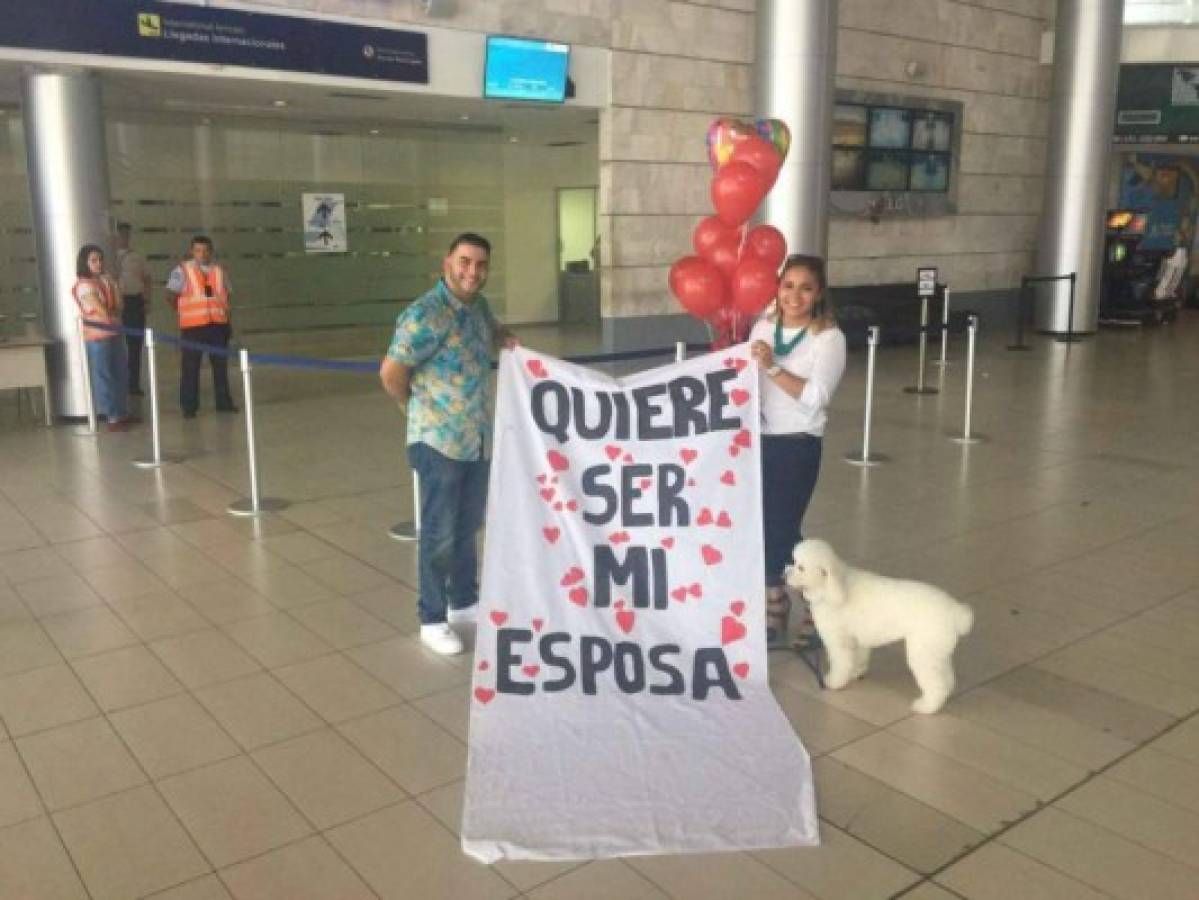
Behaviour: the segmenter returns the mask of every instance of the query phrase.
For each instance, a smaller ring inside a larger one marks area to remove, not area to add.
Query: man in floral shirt
[[[488,401],[492,349],[498,344],[510,349],[517,343],[513,335],[496,321],[481,291],[488,276],[491,244],[480,235],[465,232],[454,239],[443,262],[443,277],[434,288],[415,300],[398,318],[395,332],[379,373],[384,388],[407,413],[407,457],[420,482],[419,609],[422,643],[445,656],[461,652],[464,644],[449,624],[474,622],[478,599],[476,536],[482,525],[486,500],[491,422]]]

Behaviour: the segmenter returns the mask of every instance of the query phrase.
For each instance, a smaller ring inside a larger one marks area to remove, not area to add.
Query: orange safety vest
[[[227,324],[229,320],[229,302],[224,273],[220,266],[212,264],[206,273],[191,259],[180,264],[185,280],[184,291],[178,295],[176,307],[179,327],[183,329],[199,327],[211,324]],[[206,294],[206,285],[210,289],[211,295]]]
[[[121,304],[120,298],[116,284],[106,275],[102,275],[97,278],[91,277],[78,279],[71,290],[82,319],[112,325],[119,325]],[[119,336],[117,332],[102,329],[95,326],[83,324],[84,341],[93,342]]]

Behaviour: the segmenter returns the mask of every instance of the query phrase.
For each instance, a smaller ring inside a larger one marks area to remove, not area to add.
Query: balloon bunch
[[[692,244],[696,254],[683,257],[670,268],[670,289],[686,312],[706,322],[712,332],[714,350],[744,340],[755,318],[775,296],[778,270],[786,255],[786,243],[782,234],[769,224],[748,228],[746,223],[774,184],[790,146],[790,131],[780,119],[758,120],[752,124],[729,118],[716,119],[708,129],[707,148],[714,174],[710,194],[717,214],[701,220],[693,233]]]

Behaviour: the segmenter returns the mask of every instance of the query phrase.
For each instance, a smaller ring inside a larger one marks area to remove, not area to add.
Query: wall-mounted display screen
[[[833,119],[833,161],[832,188],[839,191],[876,191],[948,193],[950,186],[955,115],[951,112],[894,105],[843,102],[835,104]]]
[[[484,96],[488,98],[548,102],[563,102],[566,97],[567,74],[569,66],[570,48],[568,44],[501,36],[488,36],[486,50]]]

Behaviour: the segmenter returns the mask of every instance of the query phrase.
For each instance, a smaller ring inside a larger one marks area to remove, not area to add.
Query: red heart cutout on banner
[[[666,537],[661,540],[661,546],[667,549],[672,549],[676,540],[672,537]]]
[[[547,461],[553,470],[557,472],[566,471],[569,467],[569,460],[562,454],[555,450],[550,450],[547,454]]]
[[[716,548],[710,545],[702,545],[701,551],[704,562],[709,565],[714,565],[722,561],[723,557],[721,552]]]
[[[742,639],[746,636],[747,630],[745,625],[736,619],[730,616],[724,616],[721,621],[721,644],[725,645]]]
[[[484,704],[489,703],[495,696],[495,690],[478,686],[474,691],[474,695],[477,700]]]
[[[735,473],[731,470],[725,470],[720,479],[723,484],[735,487],[736,483]]]
[[[556,527],[545,527],[542,529],[545,539],[551,544],[556,542],[560,535],[560,529]]]
[[[541,378],[547,377],[548,373],[541,361],[537,359],[533,359],[526,362],[526,367],[530,373],[536,377]]]
[[[555,502],[553,507],[554,511],[558,512],[562,511],[563,507],[563,503],[560,501]]]
[[[540,664],[530,664],[522,666],[522,672],[529,677],[532,678],[536,677],[540,670]]]
[[[537,481],[541,484],[545,484],[547,476],[544,473],[537,476]]]
[[[704,506],[701,510],[696,520],[696,524],[699,526],[709,525],[714,521],[712,513],[710,509]]]
[[[689,448],[684,448],[680,450],[680,456],[684,463],[685,464],[689,464],[695,460],[698,454],[696,450]]]
[[[618,599],[614,604],[614,608],[617,610],[623,610],[626,606],[626,601],[623,599]]]
[[[544,620],[540,618],[533,618],[531,622],[534,632],[540,632],[543,626]]]
[[[747,429],[742,429],[734,436],[733,443],[738,446],[744,448],[750,448],[752,445],[752,439],[751,432]]]
[[[747,360],[743,358],[735,358],[733,361],[732,367],[739,372],[745,369],[748,364]]]
[[[688,479],[687,484],[688,487],[695,487],[696,483],[694,479],[692,478],[693,479]]]
[[[633,456],[629,453],[625,453],[623,457],[623,462],[626,464],[631,464],[634,460]]]
[[[551,501],[556,492],[554,488],[546,488],[539,491],[539,493],[543,500],[547,502]]]
[[[652,483],[652,479],[648,478],[645,478],[640,481],[639,486],[642,491],[646,491],[651,487]]]
[[[559,480],[557,476],[556,475],[550,478],[550,483],[551,485],[555,485],[557,484]]]
[[[629,634],[634,626],[635,622],[635,614],[632,610],[620,609],[615,616],[617,625],[625,634]]]
[[[489,668],[489,663],[487,660],[483,660],[478,663],[477,669],[480,671],[487,671]]]
[[[572,566],[563,577],[559,583],[563,586],[569,586],[582,581],[585,576],[585,572],[580,567]]]
[[[691,596],[698,598],[701,598],[703,594],[703,589],[701,584],[697,582],[698,583],[692,583],[687,589]]]
[[[604,449],[607,456],[611,461],[615,461],[622,453],[621,447],[614,445],[606,445]]]
[[[728,528],[732,526],[732,521],[727,511],[721,511],[716,521],[716,526],[721,527]]]
[[[492,611],[490,614],[490,619],[497,627],[502,625],[508,620],[508,613],[501,611]]]
[[[728,449],[730,456],[736,457],[740,453],[740,448],[735,445],[730,445]]]
[[[687,589],[684,587],[679,587],[672,590],[670,594],[673,599],[679,602],[685,602],[687,595]]]
[[[620,531],[612,534],[609,537],[610,542],[615,545],[630,541],[630,536],[627,531]]]
[[[747,677],[749,670],[749,664],[746,662],[742,662],[734,665],[732,669],[735,675],[739,678],[744,679]]]
[[[731,357],[727,357],[722,360],[723,366],[727,368],[735,368],[736,359]]]
[[[744,601],[740,600],[735,600],[730,605],[730,611],[739,618],[743,614],[745,607]]]
[[[749,392],[743,389],[733,389],[730,394],[730,398],[735,406],[740,406],[745,404],[750,398]]]
[[[572,589],[568,595],[569,600],[576,605],[582,607],[586,605],[588,600],[588,593],[586,589],[580,586]]]
[[[567,502],[566,506],[567,510],[572,512],[577,511],[578,507],[578,501],[572,500]]]

